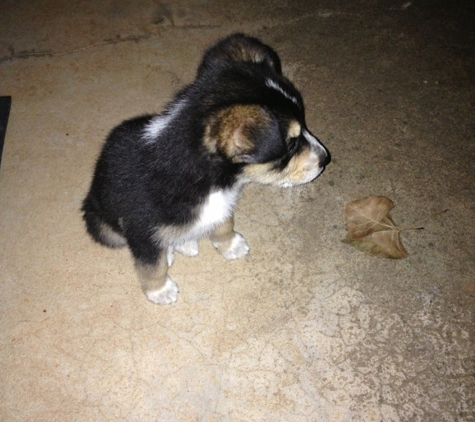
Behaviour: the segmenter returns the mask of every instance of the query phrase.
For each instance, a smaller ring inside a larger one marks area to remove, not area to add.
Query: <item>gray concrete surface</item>
[[[0,94],[14,97],[0,176],[0,234],[1,332],[0,421],[409,421],[475,421],[474,303],[475,299],[475,174],[475,71],[474,4],[469,1],[284,1],[118,1],[4,0],[0,7]],[[333,162],[315,183],[289,190],[249,185],[240,203],[235,223],[251,245],[251,254],[240,262],[225,262],[205,241],[197,258],[179,257],[170,272],[182,289],[178,304],[163,308],[148,303],[140,291],[128,252],[103,249],[87,238],[78,209],[91,179],[94,162],[107,132],[124,118],[159,110],[181,85],[192,80],[203,49],[234,30],[260,37],[280,53],[285,71],[301,90],[306,102],[308,124],[332,152]],[[343,243],[345,203],[372,194],[389,196],[397,205],[393,215],[397,223],[406,224],[449,207],[449,212],[426,223],[426,230],[402,234],[410,256],[400,262],[369,257]]]

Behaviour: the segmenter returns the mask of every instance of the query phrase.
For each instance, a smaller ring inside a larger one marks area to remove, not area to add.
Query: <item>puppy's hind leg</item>
[[[157,246],[149,239],[140,241],[136,239],[128,239],[130,248],[134,256],[135,262],[135,266],[141,285],[142,290],[150,302],[161,305],[166,305],[171,304],[177,301],[179,290],[177,285],[168,276],[167,272],[169,267],[168,262],[169,254],[167,249],[162,249]]]
[[[232,260],[242,258],[247,255],[250,249],[244,237],[238,233],[234,231],[234,220],[231,216],[225,223],[218,227],[210,237],[213,246],[222,254],[225,259]]]

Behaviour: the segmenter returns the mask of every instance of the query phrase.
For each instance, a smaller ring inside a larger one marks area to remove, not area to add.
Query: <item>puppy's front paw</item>
[[[218,242],[213,242],[213,246],[219,250],[225,259],[230,260],[239,259],[245,257],[248,253],[250,249],[244,237],[237,233],[235,233],[231,241],[230,245],[227,249],[223,249],[222,244],[216,243]]]
[[[175,245],[175,250],[181,253],[182,255],[190,257],[198,255],[199,251],[199,246],[197,241],[190,240],[176,246]]]
[[[148,300],[153,303],[161,305],[168,305],[173,303],[177,301],[179,290],[177,285],[168,277],[166,283],[164,287],[158,290],[150,291],[145,292]]]

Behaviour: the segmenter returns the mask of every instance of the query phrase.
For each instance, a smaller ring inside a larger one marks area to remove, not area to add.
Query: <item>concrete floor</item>
[[[274,0],[227,2],[222,0],[134,1],[5,0],[0,10],[0,95],[12,95],[13,102],[0,174],[0,278],[1,282],[0,421],[411,421],[475,421],[474,315],[475,311],[475,49],[473,1],[298,1]],[[247,188],[238,208],[237,227],[251,245],[251,254],[242,261],[226,262],[204,241],[198,258],[178,257],[170,273],[182,290],[178,303],[167,308],[150,304],[141,293],[128,252],[108,250],[93,243],[86,234],[78,209],[91,179],[94,162],[107,132],[123,119],[160,109],[184,83],[191,82],[204,47],[237,29],[262,38],[280,53],[286,72],[304,94],[309,126],[331,151],[334,159],[322,177],[307,186],[286,190],[253,185]],[[393,214],[396,223],[407,224],[449,207],[449,212],[426,223],[426,230],[402,234],[410,256],[400,262],[370,257],[340,242],[345,235],[343,210],[347,202],[369,195],[387,195],[398,205]]]

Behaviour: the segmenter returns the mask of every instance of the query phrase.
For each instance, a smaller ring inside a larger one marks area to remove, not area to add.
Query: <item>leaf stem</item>
[[[403,231],[414,230],[420,230],[424,229],[424,227],[420,227],[420,224],[426,221],[434,218],[448,211],[448,209],[444,210],[419,220],[414,223],[410,226],[397,229],[401,232]]]

